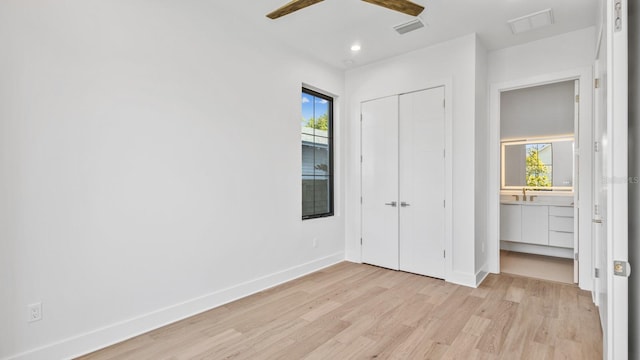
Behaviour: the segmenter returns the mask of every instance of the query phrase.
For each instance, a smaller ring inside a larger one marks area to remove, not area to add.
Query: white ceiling
[[[427,27],[400,36],[393,30],[393,26],[412,20],[413,17],[358,0],[327,0],[278,19],[274,20],[266,18],[266,14],[290,1],[288,0],[234,0],[215,3],[221,8],[230,12],[256,30],[278,39],[287,45],[327,63],[340,68],[359,66],[475,32],[489,51],[528,42],[595,25],[597,0],[413,0],[426,7],[421,16]],[[512,34],[507,20],[518,17],[552,7],[555,23],[551,26],[516,35]],[[363,50],[353,55],[349,47],[355,43],[361,44]],[[353,64],[347,65],[346,60],[352,60]]]

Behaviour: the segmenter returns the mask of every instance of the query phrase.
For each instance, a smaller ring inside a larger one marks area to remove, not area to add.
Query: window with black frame
[[[302,219],[324,217],[333,215],[333,131],[333,98],[311,90],[303,88],[301,97],[302,105],[301,135],[302,145]]]

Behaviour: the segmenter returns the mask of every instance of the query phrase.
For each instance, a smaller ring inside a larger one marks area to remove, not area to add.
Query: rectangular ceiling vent
[[[513,34],[517,34],[529,31],[535,29],[543,27],[548,26],[554,23],[553,13],[551,8],[536,12],[520,17],[513,19],[507,21],[510,26],[511,30]]]
[[[395,31],[402,35],[407,33],[424,27],[425,26],[421,19],[420,18],[416,18],[416,19],[410,21],[393,27]]]

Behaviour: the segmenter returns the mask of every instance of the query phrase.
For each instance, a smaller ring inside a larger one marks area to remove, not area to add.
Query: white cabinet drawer
[[[566,232],[573,232],[574,228],[574,219],[571,217],[549,216],[549,230],[559,231]]]
[[[549,206],[549,215],[561,216],[566,217],[573,217],[574,215],[574,209],[573,207],[565,206]]]
[[[574,242],[574,233],[570,232],[560,232],[551,230],[549,233],[549,245],[552,246],[567,248],[573,248]]]

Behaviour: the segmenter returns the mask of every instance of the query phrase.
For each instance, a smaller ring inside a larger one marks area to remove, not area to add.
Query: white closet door
[[[445,163],[444,159],[445,133],[444,88],[441,87],[402,95],[399,100],[400,117],[399,175],[400,182],[399,263],[400,270],[440,278],[445,278],[444,250],[445,222],[444,200],[445,196]]]
[[[398,136],[398,96],[393,96],[385,98],[361,103],[362,169],[362,262],[398,270]]]

